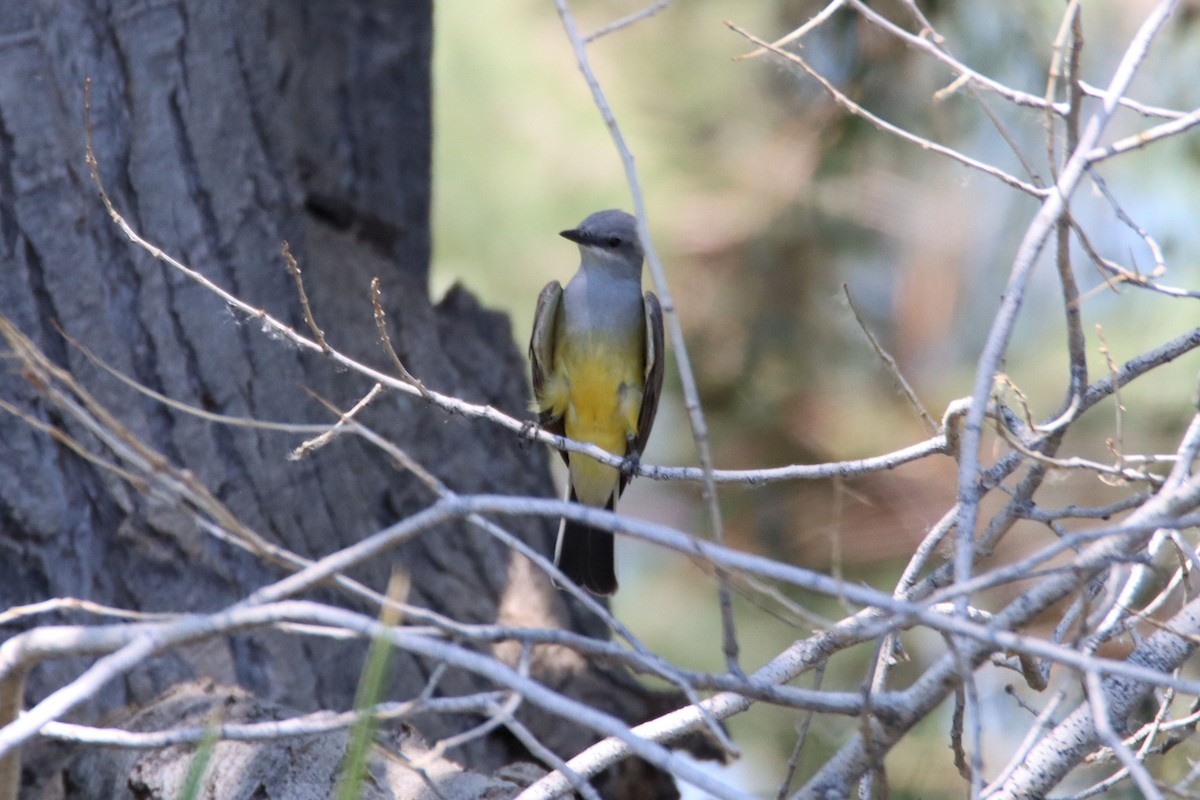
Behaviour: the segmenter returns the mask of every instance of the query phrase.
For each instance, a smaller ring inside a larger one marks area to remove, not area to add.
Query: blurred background
[[[720,468],[751,468],[865,457],[916,443],[931,435],[871,347],[847,304],[843,288],[936,420],[950,401],[967,394],[1020,238],[1038,206],[1034,200],[992,178],[881,132],[836,106],[817,82],[770,54],[735,61],[754,47],[723,24],[726,19],[769,41],[804,23],[825,4],[798,0],[679,0],[646,20],[592,43],[589,55],[639,167],[652,232],[679,310]],[[553,3],[542,0],[485,3],[445,0],[436,4],[433,292],[438,296],[457,281],[511,317],[515,342],[525,350],[537,291],[550,279],[567,280],[578,263],[576,247],[556,235],[596,209],[632,206],[617,152],[582,80]],[[954,464],[943,456],[865,479],[723,488],[720,499],[730,545],[890,590],[914,547],[954,501]],[[886,120],[1030,180],[994,122],[967,91],[932,99],[955,78],[945,67],[846,10],[804,40],[803,57],[850,97]],[[622,541],[615,612],[652,647],[692,669],[723,669],[714,581],[688,560]],[[1099,171],[1126,214],[1161,244],[1169,270],[1160,282],[1198,290],[1200,137],[1192,133],[1106,163]],[[958,58],[1004,84],[1041,97],[1064,2],[918,2]],[[1126,454],[1171,452],[1189,417],[1200,357],[1191,354],[1122,389],[1119,400],[1093,409],[1073,430],[1062,453],[1114,462],[1111,446]],[[1096,326],[1118,364],[1197,325],[1196,303],[1130,288],[1114,291],[1075,243],[1073,253],[1093,382],[1108,369]],[[1062,300],[1052,261],[1044,257],[1037,269],[1005,367],[1039,419],[1062,403],[1067,377]],[[1199,106],[1200,3],[1183,3],[1135,80],[1130,95],[1144,103],[1185,110]],[[800,713],[761,707],[729,723],[745,754],[727,773],[756,795],[773,797],[785,773]],[[961,797],[963,791],[947,744],[949,710],[907,740],[887,760],[894,797]],[[1084,4],[1083,78],[1103,88],[1152,3],[1142,0],[1094,0]],[[1074,196],[1071,209],[1102,256],[1149,272],[1153,256],[1101,193],[1088,184]],[[744,667],[754,669],[813,627],[778,603],[737,601]],[[697,487],[640,480],[627,491],[622,511],[708,536]],[[697,463],[672,363],[646,462],[672,465]],[[1053,180],[1043,114],[986,93],[983,99],[1044,183]],[[985,667],[981,691],[991,713],[1014,716],[1011,736],[990,730],[985,765],[993,777],[1031,720],[1003,687],[1020,679]],[[1135,490],[1074,473],[1046,484],[1038,504],[1111,502]],[[841,744],[856,720],[818,719],[799,758],[797,778],[811,773]],[[577,0],[570,7],[585,33],[647,6],[647,0]],[[843,655],[825,679],[827,688],[857,688],[872,652],[866,647]],[[912,662],[897,669],[892,684],[901,687],[942,651],[940,641],[913,636],[905,640]],[[1014,528],[996,561],[1049,542],[1044,527]],[[847,613],[837,601],[791,593],[790,600],[829,620]],[[1122,111],[1105,142],[1155,123]],[[899,1],[871,5],[911,31],[917,28]]]

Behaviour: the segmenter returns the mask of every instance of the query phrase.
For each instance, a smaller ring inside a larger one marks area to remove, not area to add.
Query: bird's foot
[[[518,434],[521,446],[524,447],[528,441],[534,441],[535,434],[539,427],[535,421],[528,420],[523,422]]]
[[[636,477],[640,469],[640,454],[635,450],[630,450],[621,463],[619,468],[622,474],[629,478]]]

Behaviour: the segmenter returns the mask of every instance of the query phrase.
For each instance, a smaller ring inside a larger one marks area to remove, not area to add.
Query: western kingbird
[[[662,311],[654,292],[641,292],[643,253],[634,216],[619,210],[604,210],[588,216],[578,227],[559,234],[579,245],[581,265],[564,290],[557,280],[546,285],[538,299],[530,345],[533,386],[540,425],[548,431],[582,442],[588,442],[627,460],[620,470],[589,457],[560,451],[569,468],[569,500],[612,511],[646,445],[656,413],[664,370]],[[609,595],[617,590],[612,532],[562,519],[555,552],[555,564],[571,580],[597,594]]]

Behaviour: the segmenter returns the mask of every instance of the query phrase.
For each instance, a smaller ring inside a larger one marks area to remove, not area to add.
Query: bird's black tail
[[[560,529],[555,552],[555,565],[572,581],[596,594],[613,595],[618,587],[615,571],[614,536],[610,531],[563,519]],[[615,496],[609,500],[606,510],[614,510]],[[576,496],[572,489],[569,500],[576,503]]]

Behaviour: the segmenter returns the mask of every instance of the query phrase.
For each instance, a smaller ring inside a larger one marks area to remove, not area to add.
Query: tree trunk
[[[215,424],[136,393],[99,368],[58,332],[57,326],[119,372],[170,398],[216,413],[260,420],[329,423],[331,416],[314,395],[348,408],[371,388],[367,381],[271,338],[212,294],[129,243],[105,214],[85,167],[84,89],[91,78],[91,115],[99,170],[118,208],[138,231],[237,296],[305,331],[296,291],[278,250],[286,239],[301,266],[316,320],[332,345],[385,371],[391,368],[377,341],[368,291],[371,278],[379,275],[393,342],[409,370],[434,389],[523,416],[528,390],[509,323],[458,288],[434,306],[428,298],[431,8],[428,2],[273,3],[266,0],[185,0],[176,3],[51,0],[0,6],[0,310],[146,443],[194,474],[252,530],[304,556],[319,558],[429,505],[432,495],[381,453],[347,436],[303,461],[288,461],[297,435]],[[216,539],[14,415],[0,415],[0,608],[67,595],[138,610],[196,612],[220,609],[284,573]],[[168,654],[139,669],[79,715],[87,721],[120,706],[143,707],[172,685],[199,676],[245,688],[261,701],[301,710],[350,706],[362,665],[363,645],[258,633]],[[407,600],[465,622],[505,621],[604,632],[495,540],[463,523],[428,532],[400,551],[354,571],[354,577],[382,591],[394,560],[412,576]],[[446,415],[416,399],[381,397],[360,418],[460,492],[550,493],[546,454],[492,425]],[[95,446],[95,441],[48,406],[15,369],[0,372],[0,399]],[[583,681],[603,684],[599,705],[633,720],[661,701],[635,689],[627,676],[590,669]],[[495,733],[449,753],[471,769],[487,772],[526,755],[512,739]],[[88,661],[48,661],[29,676],[27,704],[70,681]],[[396,653],[389,698],[408,698],[420,690],[434,665]],[[593,736],[545,716],[538,731],[569,757]],[[513,531],[544,553],[551,549],[551,522],[531,519],[512,524]],[[475,719],[429,717],[419,728],[431,740],[479,722]],[[479,690],[480,678],[453,672],[440,683],[446,694]],[[29,789],[51,780],[48,762],[39,762]],[[522,575],[521,589],[500,604],[511,575]],[[351,602],[329,590],[322,599]]]

